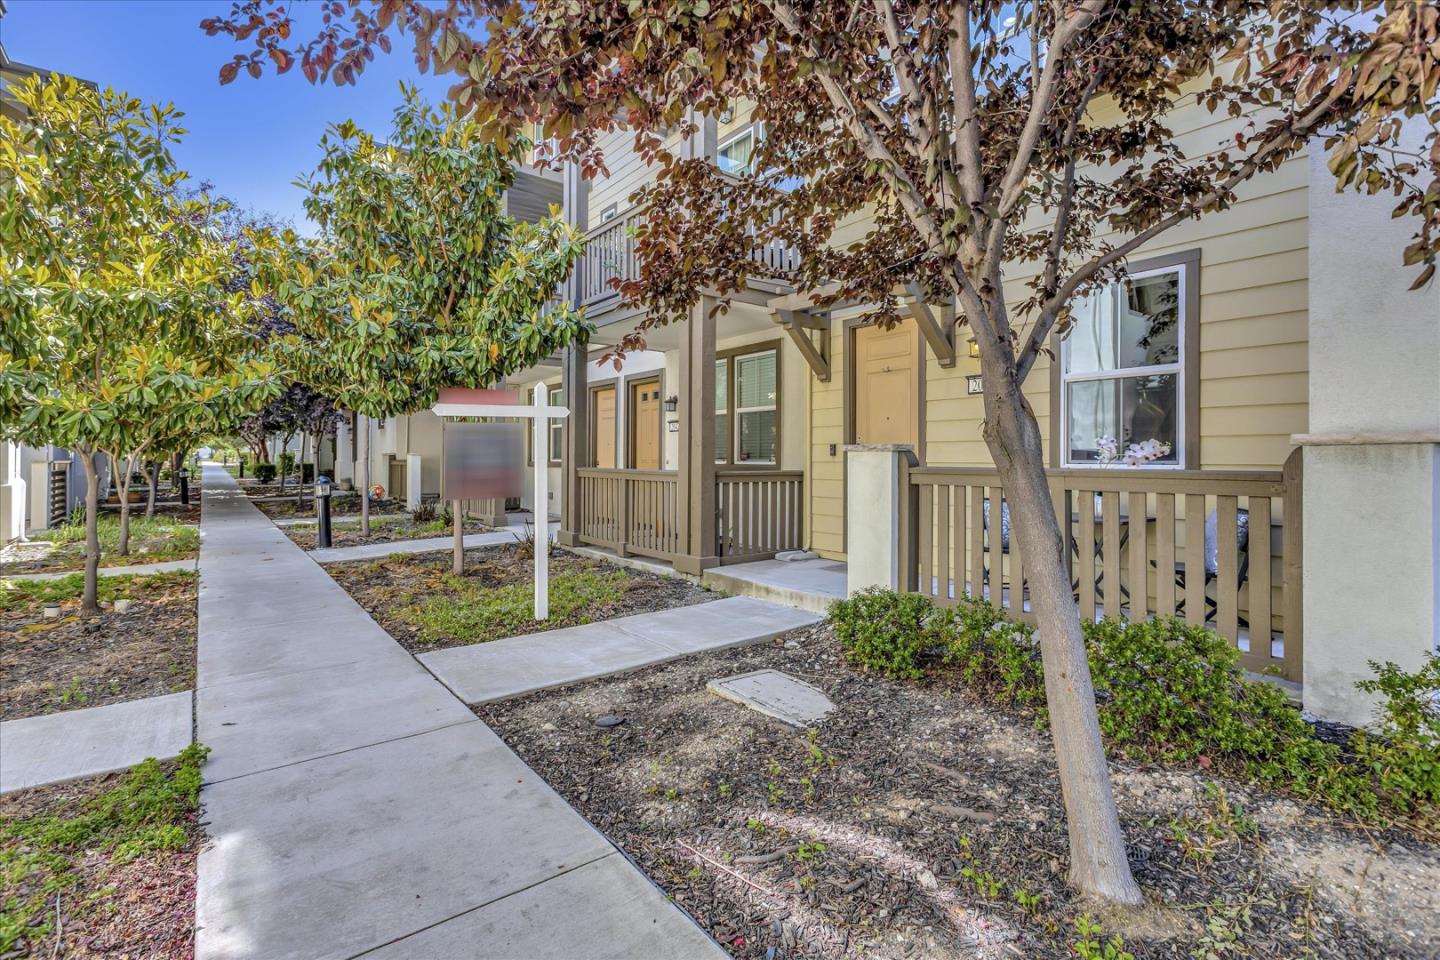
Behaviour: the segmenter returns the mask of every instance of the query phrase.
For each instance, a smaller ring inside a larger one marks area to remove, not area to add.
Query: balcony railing
[[[1281,472],[1245,472],[1067,469],[1049,471],[1052,500],[1066,538],[1072,585],[1082,619],[1111,616],[1138,622],[1152,616],[1176,616],[1214,630],[1238,645],[1245,669],[1300,681],[1302,655],[1300,458],[1297,451]],[[1018,539],[1010,534],[1009,507],[995,469],[922,467],[908,471],[915,519],[913,542],[907,545],[903,584],[945,605],[962,596],[981,597],[1018,620],[1032,621],[1032,608]]]
[[[635,231],[648,215],[648,207],[635,207],[591,229],[585,236],[585,250],[576,268],[579,305],[590,307],[605,305],[619,296],[611,281],[624,281],[638,278],[640,267],[636,251]],[[752,257],[759,266],[758,275],[768,278],[782,278],[797,266],[798,256],[794,250],[778,240],[771,240],[753,250]]]

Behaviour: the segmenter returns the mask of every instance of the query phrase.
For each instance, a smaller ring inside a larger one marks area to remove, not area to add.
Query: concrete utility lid
[[[706,685],[709,690],[724,698],[734,701],[794,727],[805,728],[822,719],[834,709],[834,704],[823,692],[809,683],[775,670],[762,670],[726,678],[712,680]]]

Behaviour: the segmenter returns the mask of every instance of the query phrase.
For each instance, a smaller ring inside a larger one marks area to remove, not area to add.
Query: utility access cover
[[[761,670],[732,677],[713,680],[706,685],[709,690],[724,698],[734,701],[794,727],[805,728],[813,725],[834,709],[834,704],[823,692],[811,684],[775,670]]]

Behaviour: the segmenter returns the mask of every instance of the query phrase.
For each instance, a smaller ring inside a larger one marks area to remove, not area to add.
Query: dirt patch
[[[441,520],[417,522],[408,515],[372,518],[369,535],[362,535],[358,522],[331,526],[331,546],[335,548],[451,536],[454,527]],[[285,526],[282,531],[302,549],[311,550],[318,546],[318,531],[315,526]],[[489,532],[491,527],[472,519],[465,523],[463,531],[467,534]]]
[[[573,805],[635,858],[657,883],[735,955],[745,957],[1053,957],[1106,955],[1076,948],[1083,940],[1101,944],[1118,932],[1136,958],[1224,957],[1429,958],[1440,948],[1440,915],[1435,908],[1440,849],[1410,837],[1374,837],[1339,818],[1193,771],[1114,766],[1117,799],[1147,908],[1113,916],[1077,900],[1065,885],[1068,841],[1049,735],[938,680],[921,685],[888,681],[852,670],[823,624],[762,646],[702,655],[621,677],[574,685],[475,710]],[[807,735],[705,691],[706,681],[762,668],[780,669],[822,688],[838,708]],[[1342,883],[1328,879],[1318,864],[1351,864]],[[626,717],[621,727],[600,730],[593,721],[604,713]],[[1104,926],[1103,935],[1078,932],[1082,914]]]
[[[104,836],[86,838],[77,848],[40,846],[27,828],[38,818],[70,819],[85,816],[96,800],[122,786],[126,774],[112,774],[9,794],[0,799],[0,921],[0,955],[7,957],[119,957],[176,960],[193,957],[197,858],[204,835],[194,808],[166,819],[169,830],[163,849],[146,849],[136,855],[115,848]],[[177,765],[172,761],[159,767],[171,774]]]
[[[5,720],[97,706],[192,689],[195,683],[197,622],[197,577],[190,573],[100,579],[102,603],[129,597],[131,609],[121,614],[108,607],[99,618],[85,620],[78,615],[78,578],[67,578],[53,589],[70,595],[61,601],[61,618],[43,620],[43,603],[55,595],[31,594],[20,600],[16,591],[51,589],[37,584],[19,584],[6,593],[4,609],[0,609],[0,684],[5,692],[0,702],[0,719]]]
[[[466,550],[466,574],[458,580],[450,574],[452,554],[395,555],[376,561],[327,565],[326,569],[396,640],[413,652],[422,652],[706,602],[720,596],[679,577],[660,576],[553,549],[550,557],[551,618],[538,624],[528,615],[534,567],[529,545],[508,544]]]
[[[303,504],[296,504],[295,491],[292,484],[282,498],[278,498],[278,489],[269,487],[269,492],[256,492],[256,488],[246,490],[255,506],[272,519],[314,519],[317,514],[314,498],[307,488]],[[358,495],[338,493],[331,496],[331,516],[357,516],[360,512],[361,501]],[[405,513],[404,503],[389,499],[371,500],[371,517],[383,514]]]

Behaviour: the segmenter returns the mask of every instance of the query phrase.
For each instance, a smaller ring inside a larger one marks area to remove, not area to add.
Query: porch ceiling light
[[[678,405],[678,397],[673,395],[663,400],[663,407],[666,412],[676,412]]]

